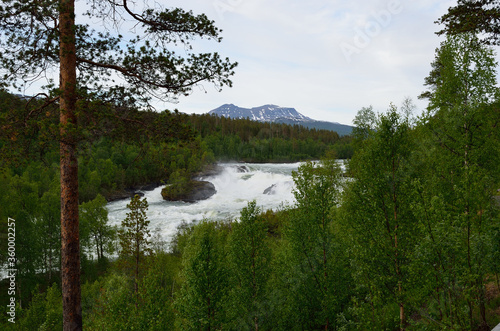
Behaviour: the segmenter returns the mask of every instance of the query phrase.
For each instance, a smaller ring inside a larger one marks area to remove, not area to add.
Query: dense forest
[[[333,153],[337,150],[347,156],[352,154],[351,137],[340,137],[334,132],[280,124],[261,123],[248,120],[235,120],[209,115],[190,115],[166,111],[159,113],[129,109],[127,119],[132,117],[135,121],[146,119],[156,125],[169,126],[149,140],[135,139],[141,135],[132,132],[125,122],[116,131],[109,130],[108,118],[118,121],[123,121],[123,109],[110,109],[107,118],[99,119],[93,123],[81,123],[89,136],[82,140],[81,153],[79,157],[79,190],[81,218],[82,275],[94,281],[101,272],[109,271],[108,258],[117,252],[117,230],[107,225],[106,201],[131,195],[135,188],[168,183],[171,177],[178,175],[194,177],[216,161],[233,160],[280,162],[318,159],[326,153]],[[47,127],[39,128],[22,138],[12,138],[12,132],[22,132],[17,126],[6,127],[1,143],[3,172],[0,177],[2,190],[0,215],[3,234],[7,233],[7,221],[10,217],[16,221],[17,285],[18,304],[25,309],[41,290],[43,294],[53,282],[59,283],[60,253],[59,161],[57,145],[50,136],[50,123]],[[0,95],[0,110],[3,118],[18,117],[21,127],[28,114],[38,107],[43,101],[14,95],[1,90]],[[2,241],[2,265],[8,258],[7,241]],[[1,293],[2,302],[7,302],[7,289]]]
[[[335,132],[327,130],[308,129],[302,126],[276,123],[264,123],[243,119],[233,119],[205,114],[206,115],[193,115],[189,119],[194,130],[200,134],[202,140],[213,153],[217,160],[256,162],[294,162],[300,160],[317,159],[330,150],[336,154],[338,158],[346,159],[352,157],[353,149],[350,136],[340,136]]]
[[[79,189],[81,310],[84,329],[95,330],[490,330],[500,322],[500,112],[500,99],[494,50],[470,31],[497,34],[498,29],[485,29],[471,12],[483,18],[500,11],[487,0],[470,7],[463,1],[440,20],[446,24],[446,38],[438,49],[421,97],[430,101],[427,109],[416,117],[411,99],[405,99],[402,105],[388,104],[387,110],[376,113],[370,105],[358,111],[352,136],[339,137],[337,133],[281,124],[261,123],[202,115],[188,115],[173,111],[157,112],[92,95],[78,102],[78,129],[67,126],[77,150]],[[0,304],[8,308],[0,321],[0,328],[19,330],[61,330],[63,325],[63,304],[61,246],[61,166],[59,142],[68,138],[68,131],[60,131],[58,99],[20,97],[0,91],[0,149],[2,153],[0,180],[0,232],[5,239],[15,223],[15,261],[11,261],[8,240],[1,240],[0,257],[5,271],[15,265],[15,283],[6,277],[0,284]],[[147,215],[148,201],[137,195],[129,198],[129,212],[118,228],[108,223],[107,200],[122,196],[123,192],[151,183],[167,183],[172,178],[197,176],[207,165],[226,160],[261,162],[305,161],[293,175],[295,203],[277,210],[264,210],[251,200],[236,219],[182,224],[170,243],[150,230]],[[336,158],[348,158],[346,172],[341,171]],[[464,32],[463,17],[470,19]],[[8,307],[15,296],[15,308]]]
[[[418,118],[413,116],[411,100],[406,99],[399,108],[391,104],[385,112],[375,113],[372,107],[361,108],[356,117],[353,136],[340,138],[336,133],[203,115],[186,115],[167,111],[170,122],[187,131],[181,139],[171,138],[143,143],[134,139],[118,141],[102,136],[84,148],[79,160],[81,181],[82,308],[85,328],[98,330],[227,329],[340,329],[344,330],[429,329],[484,330],[500,322],[500,228],[497,192],[500,181],[498,153],[500,141],[498,103],[496,94],[495,65],[468,72],[456,72],[457,54],[469,54],[474,58],[491,58],[492,51],[469,35],[449,38],[437,52],[434,70],[428,79],[430,105],[428,111]],[[304,163],[294,175],[296,204],[277,211],[264,211],[251,201],[238,219],[223,222],[207,220],[195,225],[185,222],[169,245],[147,228],[147,201],[137,196],[129,202],[130,214],[119,229],[107,225],[106,197],[128,186],[164,180],[177,171],[194,175],[215,160],[282,161],[280,155],[289,157],[285,160],[323,159]],[[58,329],[62,322],[61,291],[59,285],[59,212],[57,152],[47,147],[42,159],[31,159],[5,170],[2,176],[2,219],[16,219],[17,274],[18,303],[15,328]],[[335,161],[335,152],[346,146],[353,151],[346,178]],[[2,103],[25,110],[26,102],[4,92]],[[450,84],[467,84],[471,89],[447,89]],[[32,144],[44,145],[41,137]],[[13,108],[3,107],[3,114]]]

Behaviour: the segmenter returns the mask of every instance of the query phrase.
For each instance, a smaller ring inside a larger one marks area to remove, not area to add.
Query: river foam
[[[270,209],[277,210],[281,205],[294,204],[292,171],[297,170],[301,163],[283,164],[258,164],[236,163],[225,163],[220,165],[223,169],[220,174],[202,178],[214,184],[217,193],[209,199],[195,203],[171,202],[163,200],[161,194],[162,186],[150,191],[145,191],[144,193],[149,205],[147,216],[150,222],[150,230],[157,230],[164,241],[169,242],[182,222],[199,222],[204,219],[213,220],[234,219],[239,217],[241,209],[247,206],[248,202],[255,200],[258,206],[265,210]],[[107,205],[109,213],[110,224],[119,226],[129,210],[125,207],[130,201],[129,199],[111,202]],[[272,194],[265,194],[266,189],[270,189]]]

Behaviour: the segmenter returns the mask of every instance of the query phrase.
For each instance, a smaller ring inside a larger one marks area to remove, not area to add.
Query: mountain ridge
[[[244,108],[231,104],[224,104],[208,112],[209,114],[238,119],[248,119],[261,122],[269,122],[289,124],[292,125],[297,124],[312,129],[321,129],[334,131],[341,135],[349,135],[352,131],[352,126],[342,124],[335,122],[321,121],[315,120],[302,114],[292,107],[283,107],[272,104],[267,104],[262,106],[250,108]]]

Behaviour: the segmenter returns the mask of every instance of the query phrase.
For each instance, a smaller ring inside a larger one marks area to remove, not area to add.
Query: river
[[[294,204],[292,171],[297,170],[301,163],[281,164],[226,163],[220,164],[223,169],[219,175],[201,178],[214,184],[217,193],[209,199],[195,203],[171,202],[163,200],[161,194],[162,186],[150,191],[143,192],[149,204],[147,215],[152,231],[157,229],[163,240],[169,242],[175,233],[178,226],[183,222],[198,222],[204,219],[211,220],[233,219],[238,217],[242,208],[246,206],[249,201],[256,200],[257,205],[265,210],[270,209],[277,210],[281,205]],[[130,200],[111,201],[108,206],[110,224],[119,226],[129,210],[126,207]],[[266,189],[272,190],[271,194],[263,194]]]

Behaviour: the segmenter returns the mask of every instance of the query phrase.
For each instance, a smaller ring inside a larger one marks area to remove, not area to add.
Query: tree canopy
[[[178,8],[158,10],[135,5],[127,1],[89,1],[86,6],[79,2],[79,9],[74,19],[82,22],[74,24],[77,74],[77,84],[79,88],[96,94],[103,99],[121,103],[148,102],[152,96],[170,100],[181,94],[189,94],[193,86],[205,81],[211,82],[219,89],[225,85],[232,86],[230,76],[234,74],[236,64],[220,57],[218,53],[204,53],[196,54],[192,52],[192,41],[198,37],[221,42],[220,31],[204,14],[196,15]],[[0,36],[2,81],[20,89],[42,77],[48,77],[49,88],[54,82],[50,75],[50,70],[57,70],[60,60],[61,20],[58,15],[61,8],[59,0],[34,1],[22,0],[5,0],[0,8]],[[182,45],[185,56],[181,56],[174,51],[175,45]],[[102,23],[96,27],[87,23],[91,20]]]
[[[500,45],[500,4],[495,0],[459,0],[457,6],[449,8],[448,12],[435,22],[443,25],[445,27],[437,33],[440,35],[442,34],[453,35],[468,32],[485,35],[483,42],[490,45]]]

